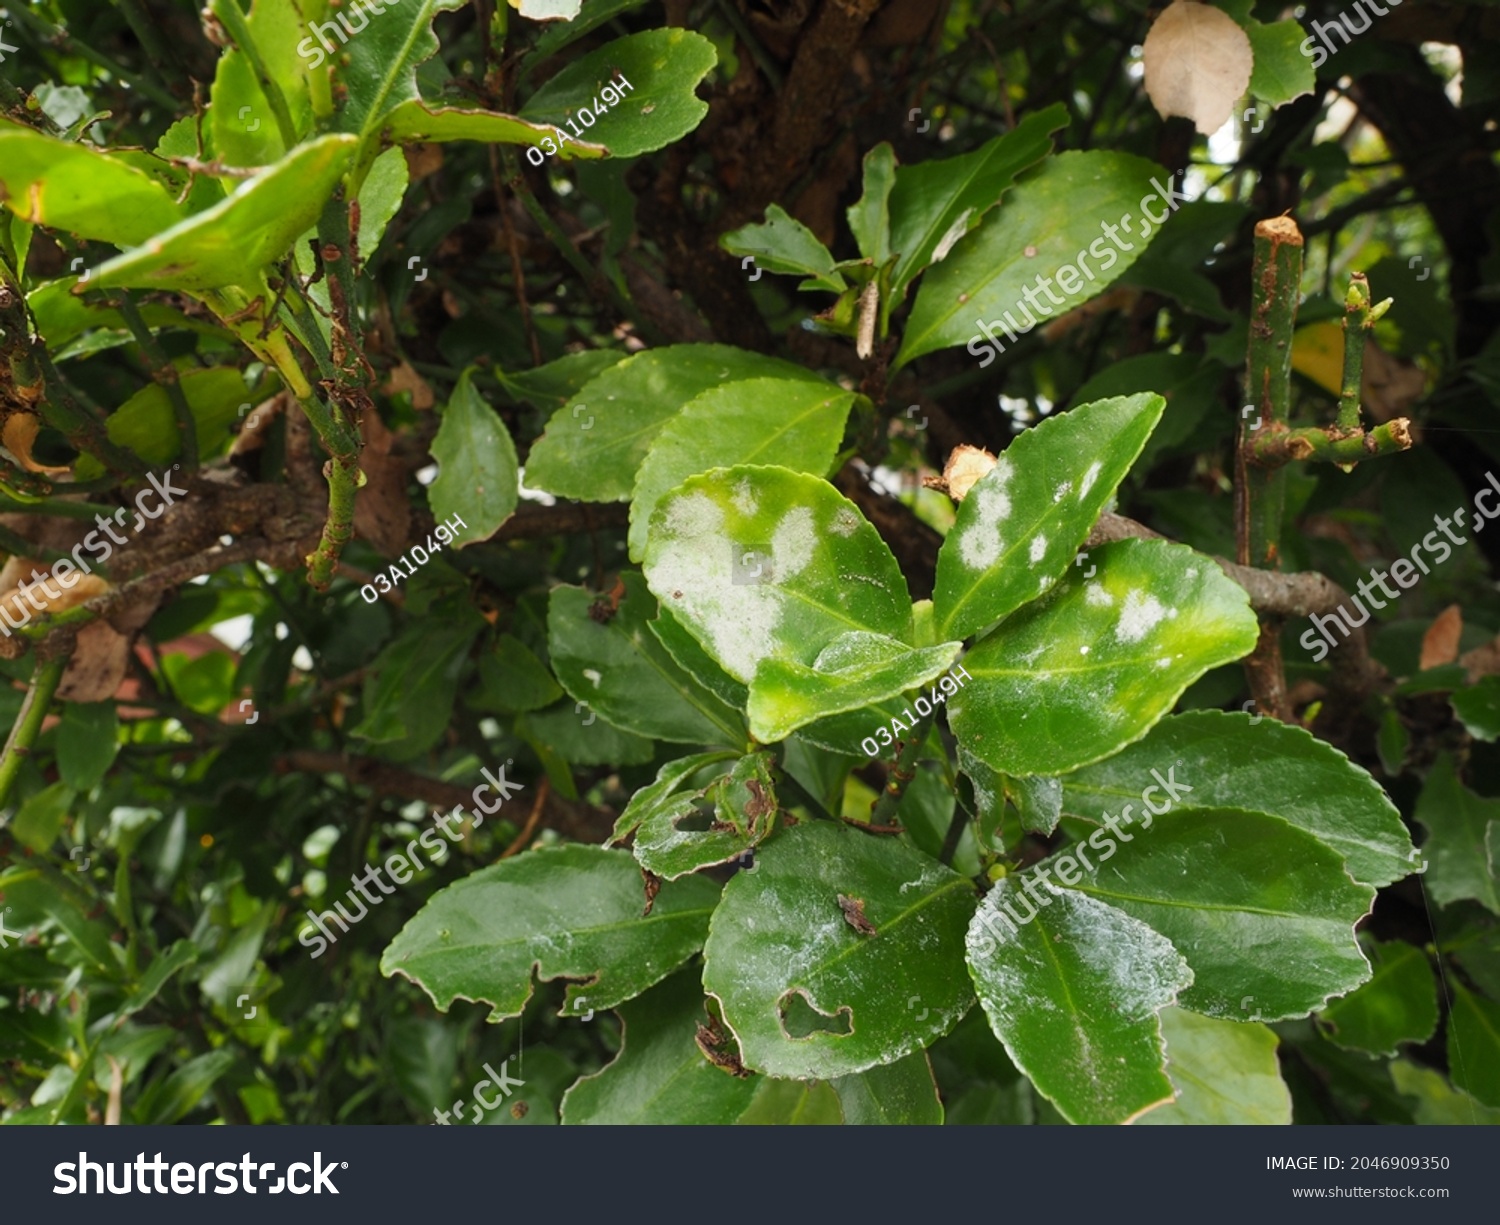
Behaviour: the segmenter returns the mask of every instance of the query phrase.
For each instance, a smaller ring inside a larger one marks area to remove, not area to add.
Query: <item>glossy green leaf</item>
[[[1023,828],[1049,836],[1056,830],[1061,814],[1063,793],[1061,779],[1044,776],[1003,776],[1006,796],[1016,808]]]
[[[1312,93],[1315,85],[1315,74],[1312,58],[1301,53],[1300,47],[1305,39],[1303,27],[1291,18],[1273,23],[1263,23],[1252,20],[1245,27],[1253,52],[1253,65],[1249,88],[1252,97],[1273,107],[1279,107],[1303,95]]]
[[[1059,103],[1025,117],[1011,132],[1002,134],[972,152],[947,159],[930,159],[895,170],[895,182],[888,201],[891,218],[890,251],[900,254],[892,278],[892,300],[901,302],[909,285],[927,266],[944,261],[957,242],[979,225],[987,212],[996,206],[1022,173],[1043,160],[1053,149],[1052,134],[1068,125],[1067,109]]]
[[[772,772],[773,758],[768,752],[745,755],[727,771],[696,791],[682,791],[672,796],[670,803],[658,805],[642,817],[632,850],[643,868],[664,879],[674,880],[705,867],[728,863],[760,843],[774,828],[777,811],[777,794]]]
[[[719,241],[722,248],[737,257],[753,256],[755,267],[774,273],[795,274],[810,278],[821,288],[840,294],[848,287],[843,277],[836,269],[833,256],[808,228],[785,212],[779,205],[773,204],[766,209],[766,222],[747,225],[723,235]]]
[[[645,554],[650,517],[664,495],[690,476],[723,466],[772,463],[817,476],[826,476],[837,454],[855,394],[829,384],[800,379],[752,378],[709,389],[686,404],[661,430],[639,469],[632,496],[629,547],[632,560],[639,561]]]
[[[1419,869],[1418,856],[1396,808],[1376,781],[1333,747],[1297,726],[1239,712],[1196,711],[1165,717],[1145,737],[1111,757],[1065,777],[1064,811],[1099,822],[1105,811],[1137,798],[1155,782],[1150,772],[1172,762],[1190,783],[1194,806],[1242,808],[1272,813],[1305,830],[1344,855],[1348,872],[1357,881],[1383,887]]]
[[[1429,866],[1425,879],[1426,889],[1444,907],[1462,899],[1474,899],[1492,913],[1500,914],[1500,894],[1485,840],[1489,823],[1500,818],[1500,799],[1481,797],[1464,787],[1457,776],[1451,756],[1441,753],[1429,773],[1416,806],[1415,817],[1432,834],[1421,850]]]
[[[942,264],[928,272],[918,293],[895,369],[928,352],[981,340],[980,323],[988,322],[995,333],[1007,326],[1017,336],[1031,328],[1022,319],[1040,323],[1102,292],[1146,248],[1140,233],[1151,225],[1138,215],[1141,199],[1153,195],[1152,176],[1165,177],[1167,173],[1154,163],[1121,152],[1065,152],[1048,160],[1014,190],[997,215],[956,246]],[[1118,225],[1126,215],[1136,216],[1136,229],[1108,240],[1101,225]],[[1069,292],[1058,279],[1066,269],[1075,288]],[[893,246],[901,250],[901,238],[893,235]],[[1031,309],[1023,293],[1032,288]],[[1050,292],[1055,280],[1062,293]],[[1166,207],[1151,201],[1154,211]]]
[[[759,1082],[755,1077],[738,1077],[709,1063],[696,1043],[697,1025],[706,1023],[705,996],[697,970],[689,968],[671,976],[639,998],[623,1004],[619,1010],[622,1026],[620,1049],[614,1060],[595,1074],[583,1077],[567,1091],[562,1104],[563,1124],[718,1125],[734,1123],[751,1102]]]
[[[92,146],[61,141],[28,128],[0,122],[0,193],[8,209],[21,219],[86,238],[125,247],[138,245],[178,223],[185,214],[164,186],[150,175],[116,157],[96,151]]]
[[[1056,892],[1039,912],[1013,876],[989,892],[967,933],[968,965],[990,1025],[1016,1064],[1069,1121],[1076,1123],[1124,1123],[1173,1096],[1172,1086],[1164,1071],[1164,1045],[1157,1013],[1193,981],[1193,973],[1169,940],[1120,910],[1077,892]],[[1017,925],[1007,917],[1018,905],[1036,914],[1032,922]]]
[[[861,254],[878,266],[883,266],[891,255],[891,218],[889,200],[896,181],[896,159],[891,144],[883,141],[867,152],[863,162],[863,193],[859,201],[847,210],[847,219]]]
[[[732,751],[719,750],[676,759],[661,766],[653,782],[637,790],[615,823],[609,844],[622,842],[647,819],[658,820],[690,811],[709,782],[727,771],[727,763],[737,760],[738,755]],[[694,777],[701,772],[700,787],[693,789]]]
[[[1093,579],[1076,567],[1042,599],[1016,613],[967,655],[963,664],[973,679],[950,699],[950,723],[956,735],[990,766],[1007,774],[1058,774],[1103,758],[1142,736],[1176,701],[1185,688],[1210,668],[1239,658],[1254,648],[1259,629],[1244,589],[1230,581],[1213,561],[1181,545],[1136,539],[1112,543],[1090,551],[1089,562],[1098,569]]]
[[[1500,676],[1485,676],[1473,685],[1455,692],[1450,695],[1451,705],[1470,735],[1479,740],[1492,741],[1500,737]]]
[[[570,21],[549,24],[528,53],[522,65],[523,74],[529,74],[532,68],[554,55],[563,48],[602,25],[645,4],[648,0],[586,0],[578,17]]]
[[[1138,1123],[1153,1125],[1288,1125],[1292,1123],[1292,1099],[1279,1071],[1277,1036],[1267,1025],[1210,1019],[1175,1007],[1167,1007],[1160,1015],[1167,1046],[1167,1072],[1178,1095],[1176,1101],[1149,1111]]]
[[[844,1121],[842,1105],[833,1086],[824,1080],[804,1081],[758,1078],[754,1099],[736,1122],[741,1125],[783,1126],[792,1125],[841,1125]]]
[[[357,244],[360,260],[367,261],[379,245],[387,227],[403,203],[409,184],[409,168],[404,152],[392,147],[375,158],[359,192],[360,215]]]
[[[591,713],[584,704],[566,700],[560,707],[525,715],[517,724],[517,734],[526,738],[540,757],[577,766],[590,765],[622,766],[650,762],[657,752],[653,740],[617,728],[596,716],[590,719]],[[569,777],[560,777],[548,768],[554,786],[565,792],[573,786]]]
[[[137,287],[200,290],[254,284],[264,268],[286,254],[296,239],[316,221],[346,166],[356,142],[349,136],[327,135],[298,146],[292,153],[248,182],[221,203],[158,234],[137,249],[106,262],[92,274],[89,288]]]
[[[1053,416],[1019,436],[959,505],[956,522],[939,553],[934,600],[935,630],[941,638],[964,638],[1044,593],[1075,561],[1074,555],[1145,444],[1165,408],[1165,400],[1151,393],[1099,401]]]
[[[428,498],[435,518],[442,524],[457,514],[466,526],[454,531],[454,548],[488,539],[515,510],[518,501],[519,467],[515,446],[502,420],[474,388],[471,368],[464,371],[456,385],[430,449],[440,468],[429,489]]]
[[[1004,824],[1006,816],[1007,783],[1011,781],[968,751],[960,741],[957,745],[957,760],[959,769],[970,779],[973,790],[980,842],[988,852],[995,853],[1004,851]]]
[[[101,782],[119,752],[118,717],[113,702],[67,703],[57,729],[57,762],[62,781],[80,792],[87,793]]]
[[[957,1023],[974,999],[962,969],[963,934],[975,904],[970,882],[927,856],[896,843],[828,822],[807,822],[783,831],[759,850],[754,872],[736,874],[726,887],[705,947],[704,985],[722,1004],[724,1021],[738,1038],[745,1066],[777,1076],[805,1078],[847,1075],[894,1061],[926,1045]],[[861,933],[847,915],[853,909],[874,932]]]
[[[563,406],[588,382],[624,359],[628,355],[617,350],[592,349],[569,354],[546,364],[526,371],[507,372],[497,369],[491,371],[510,395],[550,414]]]
[[[743,710],[748,702],[748,688],[725,672],[708,654],[681,622],[665,609],[660,609],[657,618],[649,623],[650,630],[677,664],[715,694],[726,704],[736,710]]]
[[[273,111],[250,60],[240,48],[232,45],[220,55],[210,95],[208,126],[216,159],[228,167],[254,167],[271,165],[288,152]],[[296,44],[303,25],[303,14],[294,0],[255,0],[246,19],[259,59],[287,104],[295,137],[304,137],[312,125],[312,112],[304,60],[296,54]]]
[[[373,139],[391,113],[403,104],[421,98],[416,79],[416,67],[436,54],[440,47],[431,25],[436,14],[461,8],[464,0],[407,0],[402,5],[386,7],[382,14],[358,13],[368,24],[350,36],[336,24],[329,40],[339,39],[329,67],[312,68],[312,72],[327,72],[333,87],[344,95],[335,113],[337,131],[358,135],[362,146],[367,146],[366,160],[373,156]]]
[[[401,144],[424,142],[440,143],[469,141],[537,146],[545,135],[558,145],[552,125],[531,122],[512,115],[484,110],[433,106],[417,99],[402,104],[389,114],[384,125],[386,138]],[[595,140],[574,138],[559,146],[559,157],[596,159],[608,156],[609,151]]]
[[[1448,1019],[1447,1050],[1450,1075],[1454,1085],[1488,1107],[1500,1107],[1500,1004],[1466,989],[1462,983],[1455,981],[1451,983],[1452,1003]]]
[[[560,127],[571,118],[589,140],[605,145],[613,157],[632,157],[662,148],[695,130],[709,109],[694,91],[718,60],[712,41],[682,28],[660,28],[633,34],[612,41],[569,64],[531,97],[521,111],[525,119]],[[630,87],[618,103],[599,113],[592,127],[583,122],[582,112],[601,96],[601,89],[623,77]]]
[[[1160,813],[1121,814],[1107,837],[1102,830],[1064,854],[1051,857],[1032,872],[1055,871],[1064,884],[1077,879],[1078,861],[1085,863],[1079,890],[1123,910],[1171,940],[1193,969],[1195,982],[1178,999],[1183,1007],[1211,1016],[1237,1020],[1278,1020],[1307,1014],[1368,980],[1371,971],[1353,936],[1354,926],[1370,909],[1375,891],[1348,878],[1340,854],[1277,816],[1226,808],[1171,807]],[[1193,784],[1186,776],[1171,781]]]
[[[1402,1042],[1425,1042],[1435,1031],[1438,1019],[1436,984],[1427,954],[1420,947],[1401,941],[1371,942],[1365,947],[1374,968],[1370,981],[1348,995],[1333,1001],[1319,1014],[1327,1028],[1329,1038],[1338,1045],[1373,1055],[1394,1056]]]
[[[1439,1072],[1398,1059],[1390,1065],[1390,1075],[1398,1091],[1415,1102],[1415,1122],[1425,1125],[1500,1125],[1500,1109],[1490,1109],[1480,1104],[1468,1094],[1450,1087]]]
[[[751,685],[748,709],[752,734],[764,744],[782,740],[795,731],[827,716],[863,709],[934,682],[950,668],[962,652],[962,643],[950,642],[923,649],[912,648],[891,637],[852,630],[837,637],[824,648],[810,666],[786,659],[768,658],[762,662]],[[851,756],[859,746],[853,741],[843,750]]]
[[[442,615],[414,624],[381,651],[364,683],[363,700],[364,717],[348,734],[383,747],[384,754],[402,760],[420,755],[440,739],[449,723],[461,673],[472,642],[485,625],[482,618],[471,609],[459,616],[450,608]]]
[[[893,1063],[868,1069],[863,1072],[835,1078],[830,1082],[840,1101],[844,1122],[848,1125],[942,1125],[944,1113],[926,1053],[919,1050]]]
[[[626,591],[613,617],[603,624],[589,616],[597,598],[579,587],[555,586],[549,600],[549,653],[557,678],[575,701],[586,703],[601,716],[624,730],[670,741],[695,744],[743,745],[746,733],[742,717],[677,665],[647,626],[657,612],[656,600],[639,574],[624,571],[620,576]]]
[[[630,498],[638,469],[666,422],[699,394],[737,380],[772,377],[809,380],[824,388],[826,383],[801,366],[722,345],[678,345],[643,352],[619,362],[588,382],[553,416],[528,456],[526,475],[528,487],[585,501],[623,501]]]
[[[652,590],[731,677],[749,683],[762,661],[770,657],[811,664],[826,645],[849,630],[864,630],[905,640],[911,634],[911,603],[902,574],[885,543],[854,506],[825,481],[779,468],[739,466],[692,477],[659,502],[650,529],[645,571]]]
[[[719,888],[701,876],[663,885],[648,916],[641,873],[629,852],[571,844],[537,849],[484,868],[434,895],[388,946],[381,959],[381,972],[388,977],[398,973],[421,986],[440,1010],[447,1011],[457,998],[491,1005],[493,1020],[518,1015],[532,994],[534,969],[541,980],[572,979],[561,1016],[611,1008],[644,992],[700,949]]]

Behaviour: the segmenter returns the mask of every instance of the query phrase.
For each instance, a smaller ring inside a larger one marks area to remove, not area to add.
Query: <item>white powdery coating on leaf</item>
[[[845,507],[838,510],[829,525],[829,530],[836,535],[843,537],[850,537],[856,531],[860,521],[860,516],[850,508]]]
[[[601,673],[593,669],[584,669],[582,675],[592,683],[598,689],[602,679]]]
[[[1148,595],[1136,588],[1127,593],[1115,632],[1116,640],[1122,642],[1138,642],[1152,629],[1167,616],[1167,610],[1154,596]]]
[[[967,232],[967,222],[973,212],[973,207],[964,210],[946,232],[935,249],[931,260],[934,264],[943,260],[953,247]]]
[[[1097,607],[1107,607],[1113,604],[1113,596],[1098,582],[1086,584],[1085,591],[1085,600],[1089,605]]]
[[[778,580],[794,577],[802,571],[811,559],[816,548],[817,538],[813,512],[810,507],[795,507],[786,514],[776,528],[771,543],[772,560]]]
[[[758,501],[749,480],[742,478],[735,487],[732,499],[737,510],[746,517],[751,517],[755,515],[758,509]]]
[[[1046,554],[1047,542],[1045,536],[1039,534],[1032,540],[1029,550],[1029,556],[1031,563],[1035,564],[1040,562]]]
[[[782,596],[772,584],[735,584],[733,570],[736,551],[742,546],[723,533],[724,510],[709,494],[699,491],[669,501],[663,517],[661,539],[649,574],[662,604],[680,614],[707,637],[704,645],[729,673],[747,684],[761,660],[772,646],[782,618]]]
[[[1086,496],[1102,470],[1102,463],[1096,460],[1087,470],[1084,475],[1079,493],[1080,498]]]
[[[1054,504],[1059,502],[1072,491],[1072,481],[1065,481],[1056,488],[1053,495],[1053,500]]]
[[[998,560],[1003,547],[998,528],[1010,514],[1011,502],[1004,489],[1013,472],[1010,463],[1002,458],[997,463],[982,487],[972,491],[970,496],[976,500],[977,515],[958,541],[960,558],[966,567],[973,570],[986,570]]]
[[[1177,992],[1192,983],[1192,972],[1171,941],[1142,922],[1105,903],[1084,894],[1063,894],[1057,899],[1064,902],[1061,912],[1051,923],[1076,950],[1081,961],[1107,985],[1113,1008],[1128,1019],[1143,1019],[1174,1000]]]

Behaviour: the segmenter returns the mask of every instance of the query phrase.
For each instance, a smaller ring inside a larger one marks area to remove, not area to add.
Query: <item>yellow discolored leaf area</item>
[[[71,472],[68,466],[55,467],[39,463],[32,457],[32,449],[41,424],[33,413],[19,412],[6,417],[0,431],[0,440],[27,471],[54,475]]]
[[[1145,86],[1152,103],[1163,118],[1179,116],[1191,119],[1200,133],[1210,135],[1223,126],[1249,85],[1254,59],[1249,38],[1241,28],[1221,10],[1192,0],[1175,0],[1155,21],[1144,43]]]

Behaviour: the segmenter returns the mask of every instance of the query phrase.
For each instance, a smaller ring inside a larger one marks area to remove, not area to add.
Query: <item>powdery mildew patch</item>
[[[1169,611],[1154,596],[1133,588],[1127,592],[1115,631],[1116,641],[1132,643],[1140,641],[1163,620],[1169,618]],[[1170,615],[1175,616],[1176,610],[1170,610]]]
[[[1011,513],[1011,501],[1005,490],[1014,472],[1011,464],[1002,457],[991,472],[969,495],[976,500],[977,514],[958,540],[960,560],[970,570],[985,571],[998,560],[1003,550],[999,528]]]
[[[772,561],[779,580],[789,579],[800,573],[812,558],[817,546],[817,536],[813,510],[809,507],[802,506],[790,509],[777,525],[771,541]]]

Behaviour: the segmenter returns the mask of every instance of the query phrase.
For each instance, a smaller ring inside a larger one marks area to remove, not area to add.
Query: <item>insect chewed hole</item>
[[[839,1008],[836,1014],[827,1014],[815,1009],[804,991],[792,990],[783,995],[778,1002],[778,1012],[783,1030],[790,1039],[805,1039],[818,1032],[844,1036],[853,1033],[852,1012],[847,1005]]]
[[[675,819],[673,824],[676,829],[683,832],[697,833],[710,831],[713,827],[715,820],[715,812],[713,806],[703,806],[694,809]]]

